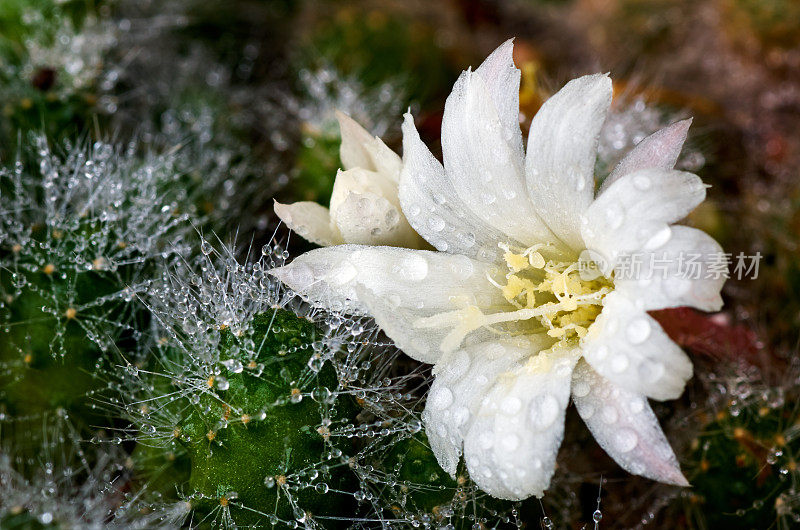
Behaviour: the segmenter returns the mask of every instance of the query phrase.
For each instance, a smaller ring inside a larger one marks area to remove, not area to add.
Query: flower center
[[[548,244],[540,244],[524,249],[518,249],[506,244],[500,244],[508,271],[504,282],[488,277],[489,281],[499,290],[508,305],[493,313],[486,313],[484,308],[468,304],[464,308],[420,319],[414,325],[419,328],[453,327],[442,341],[441,348],[445,352],[457,349],[468,334],[478,329],[485,328],[497,334],[512,335],[546,333],[560,344],[575,343],[585,336],[589,327],[600,313],[604,296],[613,290],[613,280],[600,276],[593,279],[581,278],[579,263],[573,261],[561,262],[546,259],[543,253],[547,254]]]
[[[536,245],[527,249],[516,251],[507,245],[500,245],[505,252],[504,258],[509,271],[506,275],[506,285],[489,280],[501,290],[503,297],[518,310],[511,313],[519,314],[522,320],[528,312],[535,311],[531,318],[550,336],[566,342],[577,340],[584,337],[589,327],[602,310],[602,298],[613,290],[613,281],[602,276],[589,280],[582,278],[578,262],[558,262],[551,260],[547,261],[539,251],[546,245]]]

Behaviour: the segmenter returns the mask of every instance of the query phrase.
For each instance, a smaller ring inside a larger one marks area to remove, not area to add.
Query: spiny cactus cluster
[[[69,137],[80,133],[84,128],[92,125],[90,120],[93,110],[102,105],[100,99],[104,56],[116,41],[113,29],[106,21],[99,18],[95,2],[75,0],[56,2],[52,0],[8,0],[0,6],[0,87],[3,119],[0,123],[0,151],[5,151],[17,144],[19,130],[42,130],[55,137]]]
[[[181,238],[187,231],[185,215],[177,213],[179,206],[162,195],[164,187],[173,177],[169,159],[138,160],[105,143],[70,148],[66,157],[55,154],[42,137],[34,138],[35,151],[23,153],[14,165],[0,170],[3,209],[0,224],[0,310],[4,326],[0,327],[1,406],[8,414],[33,417],[58,408],[88,414],[85,397],[100,386],[95,373],[105,365],[103,353],[117,348],[130,348],[138,339],[143,316],[132,300],[131,287],[149,274],[160,260],[187,250]]]
[[[694,488],[682,497],[686,516],[698,527],[751,528],[755,527],[794,528],[800,521],[800,497],[797,487],[800,476],[797,460],[800,456],[800,411],[794,390],[786,391],[796,386],[795,382],[785,385],[769,385],[752,378],[758,374],[750,370],[738,376],[712,377],[711,381],[719,391],[716,401],[700,414],[701,431],[692,441],[690,457],[693,468],[690,478]]]

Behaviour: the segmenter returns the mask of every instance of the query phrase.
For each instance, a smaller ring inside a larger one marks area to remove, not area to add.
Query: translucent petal
[[[420,139],[410,114],[406,114],[403,126],[403,143],[404,155],[399,194],[403,212],[411,225],[421,236],[438,250],[454,254],[462,254],[480,261],[495,262],[501,258],[502,252],[497,245],[509,239],[507,235],[485,223],[468,208],[445,175],[444,169]]]
[[[459,78],[446,102],[442,125],[442,145],[444,165],[447,178],[462,201],[471,209],[472,213],[487,224],[508,235],[506,239],[520,241],[525,248],[537,243],[558,241],[539,217],[528,196],[524,178],[524,160],[520,149],[514,143],[516,138],[508,124],[502,123],[488,86],[479,74],[467,71]],[[514,124],[518,131],[518,119]]]
[[[726,279],[724,275],[714,270],[713,263],[721,263],[720,259],[724,257],[723,250],[715,240],[700,230],[684,226],[671,226],[668,231],[669,236],[663,244],[652,250],[641,253],[641,269],[627,278],[615,277],[615,290],[634,302],[638,308],[646,311],[674,307],[689,306],[706,311],[718,311],[723,304],[720,292]]]
[[[515,65],[513,61],[513,39],[509,39],[502,44],[489,55],[475,72],[483,81],[493,102],[503,132],[502,135],[519,156],[523,156],[522,136],[519,124],[519,96],[521,72]]]
[[[450,353],[440,359],[433,370],[435,378],[428,395],[425,409],[422,416],[431,447],[443,469],[454,477],[462,450],[464,436],[474,420],[474,416],[488,390],[496,381],[496,377],[516,366],[519,359],[529,356],[544,347],[544,339],[533,337],[529,340],[524,338],[516,340],[491,340],[480,344],[468,346]]]
[[[529,135],[526,163],[526,180],[531,199],[539,215],[554,233],[577,253],[584,249],[580,228],[580,217],[591,204],[594,193],[594,168],[599,135],[612,99],[612,81],[605,75],[597,74],[582,77],[571,81],[545,103],[533,119]]]
[[[495,497],[513,500],[523,499],[535,495],[540,498],[548,487],[555,468],[557,454],[563,437],[566,406],[569,402],[571,374],[579,355],[573,350],[556,352],[548,351],[531,357],[499,376],[486,393],[465,436],[464,454],[470,476],[482,490]]]
[[[389,337],[397,341],[399,347],[409,355],[425,362],[434,362],[439,358],[441,341],[451,328],[417,329],[414,324],[418,319],[461,309],[466,304],[476,304],[482,307],[494,307],[506,303],[499,291],[487,280],[487,274],[496,274],[493,266],[472,260],[463,256],[454,256],[443,253],[387,247],[374,247],[355,245],[342,245],[309,251],[301,255],[288,265],[269,271],[311,304],[331,310],[360,315],[373,316]]]
[[[397,184],[387,179],[379,173],[361,168],[348,170],[337,173],[330,204],[330,217],[340,232],[344,242],[355,244],[400,246],[410,248],[420,248],[423,242],[406,220],[400,209]]]
[[[339,122],[341,134],[340,157],[345,170],[360,168],[378,172],[393,182],[398,182],[399,174],[402,163],[400,157],[384,144],[382,140],[373,136],[360,125],[347,115],[337,111],[336,116]]]
[[[328,246],[340,244],[344,242],[341,235],[335,225],[331,222],[330,213],[328,209],[314,202],[299,202],[291,204],[282,204],[274,201],[274,210],[277,216],[291,229],[306,240],[321,246]]]
[[[675,399],[681,395],[687,381],[691,378],[693,370],[691,362],[684,352],[667,336],[656,321],[621,294],[614,292],[604,298],[602,312],[590,327],[581,344],[584,357],[594,370],[615,384],[629,391],[659,400]]]
[[[595,372],[586,362],[580,361],[575,368],[572,381],[573,400],[579,414],[601,447],[624,469],[631,473],[669,484],[688,486],[688,482],[681,472],[675,455],[644,395],[631,392],[615,385]]]
[[[669,225],[683,218],[705,199],[706,187],[696,175],[681,171],[654,169],[645,169],[621,177],[593,202],[587,211],[583,220],[582,231],[587,248],[602,255],[611,267],[627,254],[643,250],[652,250],[669,238]]]
[[[601,193],[621,177],[639,170],[652,168],[668,170],[673,169],[678,159],[687,135],[692,119],[687,119],[675,123],[656,132],[645,138],[632,149],[617,165],[611,173],[603,182],[600,188]]]

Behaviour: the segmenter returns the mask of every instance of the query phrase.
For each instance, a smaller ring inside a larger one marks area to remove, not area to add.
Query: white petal
[[[683,218],[705,199],[706,187],[696,175],[681,171],[654,169],[644,169],[620,178],[591,204],[583,221],[582,232],[587,248],[600,254],[612,265],[628,253],[651,249],[668,237],[669,225]]]
[[[341,143],[340,146],[340,156],[344,169],[350,169],[359,167],[371,170],[375,170],[372,160],[364,146],[372,140],[373,136],[354,120],[342,112],[336,111],[335,114],[340,126]]]
[[[436,316],[453,309],[456,305],[449,307],[435,307],[429,303],[427,307],[412,308],[397,304],[397,297],[389,298],[381,297],[360,285],[356,290],[359,301],[363,303],[366,309],[366,313],[373,317],[376,323],[394,342],[396,346],[409,356],[418,361],[431,364],[439,362],[443,355],[453,353],[449,350],[445,351],[442,347],[452,330],[452,326],[432,327],[417,327],[420,319]],[[465,347],[483,343],[497,339],[497,334],[485,327],[471,332],[462,342]],[[459,348],[460,344],[453,347]]]
[[[333,218],[345,242],[354,244],[395,246],[409,248],[417,248],[421,247],[421,241],[405,219],[400,210],[383,197],[368,193],[349,193],[334,213]]]
[[[329,246],[343,243],[342,237],[335,225],[331,222],[330,213],[328,209],[314,202],[299,202],[291,204],[282,204],[274,201],[274,210],[277,216],[291,229],[306,240],[322,246]]]
[[[726,278],[710,269],[710,265],[724,255],[722,249],[716,241],[700,230],[683,226],[672,226],[663,245],[641,254],[641,270],[636,274],[631,274],[629,278],[615,277],[615,290],[634,302],[638,308],[646,311],[674,307],[689,306],[706,311],[718,311],[723,304],[720,292]]]
[[[403,138],[404,154],[399,193],[402,210],[412,227],[426,240],[438,250],[455,254],[462,254],[481,261],[494,262],[502,256],[497,244],[509,240],[506,235],[491,227],[475,216],[459,197],[449,180],[445,176],[444,169],[420,139],[410,114],[406,114],[403,126]]]
[[[569,400],[572,369],[578,357],[574,351],[548,352],[538,354],[501,375],[486,394],[465,437],[464,454],[470,476],[482,490],[495,497],[513,500],[524,499],[533,495],[540,497],[549,486],[555,467],[557,454],[563,437],[566,406]]]
[[[442,253],[387,247],[375,247],[355,245],[342,245],[309,251],[301,255],[288,265],[269,272],[314,305],[330,310],[375,317],[376,321],[406,354],[424,362],[435,362],[440,355],[439,346],[450,329],[415,329],[414,322],[420,318],[462,308],[461,304],[470,303],[491,306],[504,303],[499,291],[486,279],[493,266],[472,260],[463,256],[454,256]],[[492,335],[488,330],[483,335]]]
[[[503,136],[520,157],[523,155],[522,137],[519,122],[519,93],[521,72],[515,65],[513,61],[513,39],[509,39],[502,44],[489,55],[475,72],[484,81],[495,107],[503,132]]]
[[[343,242],[355,244],[400,246],[410,248],[419,248],[422,244],[422,239],[411,228],[400,209],[397,184],[387,179],[380,173],[360,168],[355,168],[337,173],[331,198],[330,215],[342,236]]]
[[[399,156],[390,149],[378,138],[373,136],[354,120],[341,112],[336,111],[336,116],[340,126],[341,135],[340,156],[344,169],[362,168],[373,171],[378,171],[391,180],[397,183],[402,162]]]
[[[526,169],[527,186],[532,200],[537,211],[553,232],[577,253],[584,249],[580,231],[580,217],[591,203],[594,193],[594,170],[599,134],[609,108],[612,96],[612,82],[606,75],[597,74],[582,77],[569,82],[557,93],[545,102],[532,121],[528,142]]]
[[[674,399],[680,396],[693,371],[691,362],[684,352],[667,336],[655,320],[619,293],[611,293],[604,298],[602,312],[591,326],[582,342],[584,358],[597,372],[614,383],[632,392],[660,400]]]
[[[508,124],[501,123],[497,109],[487,86],[482,77],[476,73],[465,71],[459,78],[446,102],[442,124],[442,150],[446,175],[458,195],[475,216],[507,235],[506,239],[519,241],[525,247],[538,243],[555,241],[555,237],[538,216],[528,196],[524,178],[524,162],[521,150],[514,144],[515,138]],[[513,125],[518,129],[518,119]]]
[[[480,344],[468,346],[448,354],[440,359],[433,371],[435,378],[427,397],[426,406],[422,416],[431,447],[443,469],[454,477],[462,452],[463,439],[472,422],[482,400],[499,375],[516,366],[518,360],[534,353],[542,348],[543,344],[504,340],[495,340]]]
[[[331,211],[334,212],[347,197],[352,192],[363,194],[368,193],[385,198],[391,202],[399,205],[398,190],[397,185],[386,178],[378,172],[362,168],[355,168],[344,171],[338,171],[334,184],[331,197],[330,206]]]
[[[575,368],[572,381],[573,400],[580,415],[601,447],[624,469],[631,473],[669,484],[688,486],[688,482],[681,472],[677,459],[658,422],[645,396],[630,392],[615,385],[595,372],[587,363],[580,361]]]
[[[621,177],[642,169],[654,168],[668,170],[673,169],[678,159],[693,119],[687,119],[675,123],[656,132],[645,138],[632,149],[619,163],[611,173],[603,182],[600,188],[600,194]]]

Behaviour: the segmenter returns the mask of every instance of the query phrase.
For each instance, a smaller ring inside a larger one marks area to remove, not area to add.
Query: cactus
[[[4,120],[0,121],[0,149],[13,154],[13,148],[17,146],[18,132],[36,131],[45,132],[53,139],[73,136],[92,124],[92,116],[97,110],[101,69],[104,54],[114,42],[111,28],[98,18],[97,2],[70,0],[63,2],[52,0],[9,0],[0,7],[0,93]]]
[[[307,345],[315,342],[319,335],[312,324],[285,310],[276,310],[254,316],[248,339],[259,346],[255,356],[241,356],[230,351],[238,348],[239,341],[227,330],[221,339],[220,357],[225,368],[219,375],[210,375],[206,382],[214,391],[202,395],[196,406],[190,408],[176,428],[180,431],[178,438],[191,458],[190,490],[200,513],[229,509],[231,518],[239,525],[285,522],[308,517],[322,519],[328,516],[346,517],[352,513],[353,498],[347,493],[355,479],[348,466],[339,460],[342,442],[330,436],[330,430],[342,422],[354,418],[356,408],[349,396],[332,393],[338,386],[334,369],[326,364],[316,373],[307,366],[312,354]]]
[[[800,521],[800,509],[796,486],[800,474],[796,460],[800,450],[800,412],[796,406],[796,400],[786,395],[781,387],[748,384],[741,385],[717,411],[702,414],[706,421],[698,437],[693,441],[691,456],[693,471],[689,478],[694,488],[683,498],[687,518],[695,528],[751,528],[758,527],[791,528]]]
[[[102,416],[89,395],[103,385],[97,374],[107,368],[103,352],[113,349],[131,349],[146,318],[133,302],[132,287],[154,268],[154,257],[168,256],[181,249],[180,216],[173,216],[172,209],[155,199],[159,161],[142,162],[135,158],[123,156],[108,145],[98,143],[91,148],[73,147],[64,158],[54,154],[42,137],[37,138],[38,153],[29,155],[38,166],[38,173],[29,169],[20,159],[13,167],[0,170],[0,186],[4,193],[4,207],[0,219],[0,312],[4,324],[0,329],[0,406],[12,416],[34,418],[62,408],[85,426],[98,423]],[[165,245],[167,236],[175,240],[172,248]]]
[[[353,518],[357,481],[346,457],[351,451],[346,438],[336,431],[353,422],[359,410],[349,391],[341,383],[333,363],[342,342],[309,320],[290,311],[260,264],[241,266],[229,254],[219,267],[213,259],[202,255],[197,269],[175,268],[148,289],[148,303],[158,324],[160,338],[143,365],[131,365],[117,374],[119,394],[110,399],[135,426],[129,437],[137,442],[134,463],[140,482],[166,499],[181,497],[191,503],[194,519],[226,526],[283,524],[297,521],[329,527],[339,520]],[[214,252],[207,242],[203,242],[203,255]]]

